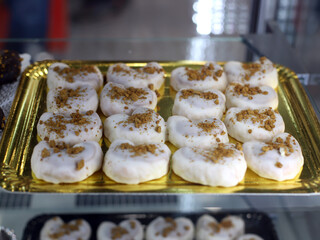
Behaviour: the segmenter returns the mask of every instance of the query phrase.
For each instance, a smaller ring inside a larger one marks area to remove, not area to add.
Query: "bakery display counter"
[[[286,192],[280,196],[276,196],[270,193],[262,193],[258,191],[249,191],[235,195],[229,194],[185,194],[180,192],[148,193],[89,194],[81,193],[65,194],[11,193],[0,189],[0,225],[14,229],[18,239],[22,238],[24,230],[29,222],[34,218],[46,214],[54,215],[65,214],[120,214],[137,213],[144,214],[148,213],[167,214],[194,214],[228,212],[236,212],[265,213],[271,220],[279,239],[314,239],[315,234],[320,234],[315,223],[319,221],[320,203],[318,191],[302,196],[299,191],[290,193]],[[264,55],[268,57],[275,63],[291,68],[298,76],[315,112],[319,116],[319,107],[318,92],[314,90],[320,86],[310,86],[312,77],[299,62],[289,48],[285,47],[283,51],[289,51],[291,58],[284,58],[285,52],[269,52],[264,44],[260,45],[259,36],[249,36],[232,37],[156,39],[62,39],[53,41],[41,39],[0,40],[4,43],[10,42],[10,44],[21,43],[25,44],[27,49],[34,49],[30,53],[34,61],[47,59],[66,60],[125,61],[177,61],[181,60],[208,61],[212,60],[222,62],[233,60],[245,62],[253,61]],[[16,82],[1,86],[0,93],[1,101],[0,105],[7,117],[18,85]],[[53,45],[60,46],[59,51],[51,49],[44,54],[31,46],[45,46],[49,43],[52,48]],[[270,32],[267,38],[276,39],[279,47],[287,43]],[[307,169],[315,174],[319,172],[319,168]],[[312,188],[317,189],[318,185],[314,184]]]

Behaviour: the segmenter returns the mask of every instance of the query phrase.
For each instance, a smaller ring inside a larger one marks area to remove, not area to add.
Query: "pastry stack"
[[[171,152],[165,143],[166,139],[166,124],[164,120],[155,110],[157,103],[157,96],[161,87],[164,83],[165,75],[163,68],[158,63],[150,62],[144,67],[137,69],[133,69],[124,64],[116,64],[108,68],[107,77],[108,83],[104,88],[100,97],[100,106],[106,118],[104,122],[104,135],[111,144],[105,156],[103,168],[104,173],[116,182],[128,184],[137,184],[159,178],[166,175],[168,171]]]

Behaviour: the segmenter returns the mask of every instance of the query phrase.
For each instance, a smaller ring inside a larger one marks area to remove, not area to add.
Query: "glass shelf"
[[[1,209],[0,214],[0,224],[14,230],[18,238],[16,239],[21,239],[25,227],[29,220],[39,215],[46,214],[77,214],[94,213],[105,214],[118,213],[122,214],[135,213],[158,213],[160,216],[162,212],[180,213],[215,213],[221,211],[225,212],[252,211],[265,212],[272,220],[277,232],[279,239],[303,240],[313,240],[315,236],[320,233],[317,225],[320,219],[320,208],[310,208],[296,209],[291,208],[283,202],[282,208],[276,208],[264,209],[251,205],[251,201],[240,197],[219,199],[221,201],[213,200],[204,205],[199,203],[196,208],[190,208],[190,201],[187,199],[177,199],[177,203],[163,202],[152,203],[152,201],[148,204],[140,198],[140,204],[131,204],[123,199],[118,199],[120,202],[107,205],[99,204],[94,204],[92,199],[91,204],[78,206],[74,204],[77,201],[76,196],[63,196],[44,196],[33,199],[29,208],[11,208]],[[263,202],[270,205],[274,199],[267,199]],[[229,206],[235,206],[232,208]]]

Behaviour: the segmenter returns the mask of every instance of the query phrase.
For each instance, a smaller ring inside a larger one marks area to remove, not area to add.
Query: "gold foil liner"
[[[68,184],[52,184],[38,179],[32,174],[30,161],[33,149],[37,142],[36,125],[41,115],[46,109],[46,82],[47,68],[56,61],[42,61],[32,65],[24,72],[17,91],[0,145],[0,186],[8,191],[34,192],[95,193],[128,193],[132,192],[151,193],[172,193],[176,194],[185,193],[234,194],[259,194],[263,193],[276,194],[282,194],[286,193],[301,194],[318,193],[320,189],[320,125],[313,108],[295,73],[283,66],[277,65],[279,80],[278,94],[279,98],[279,111],[286,123],[286,131],[292,134],[299,142],[303,151],[305,163],[301,172],[295,179],[279,182],[260,177],[248,169],[244,179],[237,186],[228,188],[204,186],[188,182],[173,173],[171,168],[167,175],[159,179],[136,185],[128,185],[116,183],[110,179],[100,170],[85,180],[78,183]],[[178,61],[176,62],[160,62],[166,72],[165,86],[161,89],[161,96],[158,102],[157,109],[161,116],[166,120],[170,116],[174,100],[175,92],[170,86],[170,74],[173,69],[182,66],[198,68],[205,62],[187,61]],[[61,61],[73,67],[90,64],[97,65],[104,74],[113,62],[78,61]],[[147,62],[126,62],[131,67],[143,67]],[[172,151],[175,152],[175,147],[169,143],[167,143]],[[104,153],[107,149],[106,144],[102,144]]]

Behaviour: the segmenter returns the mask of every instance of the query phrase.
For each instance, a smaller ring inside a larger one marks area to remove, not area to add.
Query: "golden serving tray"
[[[0,145],[0,186],[9,191],[32,192],[96,193],[120,193],[138,192],[145,193],[198,193],[221,194],[252,194],[269,193],[273,194],[290,193],[320,193],[320,124],[309,100],[295,73],[287,68],[278,65],[279,81],[278,93],[279,99],[279,110],[286,124],[286,132],[290,133],[298,140],[302,147],[305,163],[300,175],[292,180],[281,182],[266,179],[260,177],[248,169],[244,179],[241,183],[234,187],[229,188],[204,186],[188,182],[177,176],[170,170],[168,174],[162,178],[137,185],[126,185],[117,183],[109,179],[101,170],[85,180],[75,184],[52,184],[38,179],[32,174],[30,161],[33,149],[37,142],[37,135],[36,126],[39,118],[46,110],[46,81],[47,69],[55,61],[43,61],[31,65],[24,73],[21,79],[2,138]],[[176,62],[160,62],[166,72],[165,86],[160,90],[162,96],[157,105],[158,111],[165,120],[170,116],[175,93],[170,87],[169,81],[171,72],[175,67],[185,66],[198,68],[205,62],[183,61]],[[108,67],[115,62],[75,61],[62,61],[74,67],[84,64],[92,64],[98,66],[103,73],[107,72]],[[144,66],[146,62],[129,62],[128,65],[132,67],[139,67]],[[107,147],[103,146],[104,153]]]

